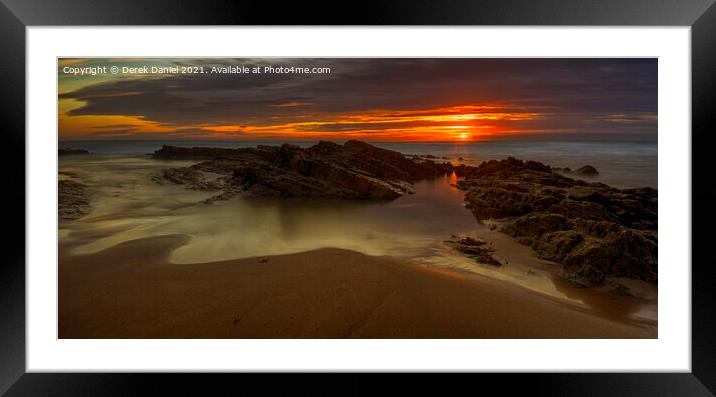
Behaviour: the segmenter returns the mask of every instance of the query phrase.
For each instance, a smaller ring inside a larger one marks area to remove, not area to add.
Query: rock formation
[[[263,196],[296,197],[301,196],[346,198],[351,199],[394,199],[404,194],[413,192],[413,182],[423,179],[434,178],[452,172],[452,166],[448,163],[438,163],[422,158],[409,158],[398,152],[379,148],[360,141],[349,141],[342,145],[324,141],[305,149],[295,145],[267,146],[260,145],[256,148],[228,149],[163,147],[154,153],[153,159],[195,159],[203,161],[190,167],[165,170],[159,178],[175,183],[186,184],[191,188],[214,187],[223,191],[214,199],[224,199],[236,194]],[[220,181],[210,185],[203,176],[206,172],[225,176]]]
[[[562,168],[558,167],[551,167],[552,171],[557,172],[573,175],[591,177],[600,175],[596,168],[590,165],[585,165],[575,170],[570,169],[572,168],[566,167]]]
[[[220,177],[211,178],[205,173],[196,168],[188,167],[184,167],[182,168],[176,168],[164,169],[157,175],[153,175],[153,180],[163,185],[164,181],[176,184],[185,185],[188,189],[206,191],[218,190],[224,187],[227,179],[227,177]]]
[[[493,257],[492,254],[495,251],[487,246],[485,241],[469,237],[458,238],[457,236],[452,236],[450,240],[444,241],[454,249],[462,254],[472,258],[477,262],[494,266],[500,266],[503,264]]]
[[[596,169],[596,168],[590,165],[585,165],[575,170],[574,173],[579,175],[590,176],[594,176],[599,175],[599,173]]]
[[[77,219],[85,215],[89,212],[89,206],[90,202],[87,187],[82,183],[72,180],[60,180],[58,184],[58,212],[61,219]]]
[[[540,257],[563,264],[563,274],[578,284],[588,285],[603,284],[608,277],[621,276],[657,283],[657,190],[650,188],[628,189],[616,189],[600,183],[590,183],[560,175],[544,164],[508,158],[500,161],[488,161],[477,167],[465,167],[460,171],[466,178],[458,182],[458,187],[465,191],[466,205],[478,220],[504,219],[501,231],[532,247]]]

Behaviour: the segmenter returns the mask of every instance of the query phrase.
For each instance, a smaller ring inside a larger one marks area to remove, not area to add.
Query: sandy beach
[[[93,254],[67,255],[70,247],[60,246],[59,286],[59,338],[651,338],[656,337],[656,329],[606,319],[588,309],[495,279],[448,269],[417,265],[389,257],[368,256],[351,250],[327,248],[298,253],[197,264],[170,264],[168,259],[171,252],[187,243],[188,237],[181,235],[167,235],[128,241]]]

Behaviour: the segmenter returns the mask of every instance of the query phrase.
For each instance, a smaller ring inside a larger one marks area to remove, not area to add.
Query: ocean
[[[591,181],[602,182],[615,187],[627,188],[648,186],[658,188],[658,154],[657,143],[653,141],[584,141],[513,140],[507,141],[455,142],[369,142],[373,145],[407,154],[432,155],[441,158],[435,161],[449,161],[471,165],[478,165],[485,160],[502,159],[510,156],[526,160],[535,160],[555,167],[576,169],[585,165],[593,165],[599,172],[599,176],[586,179]],[[277,145],[282,142],[275,141],[85,141],[60,141],[59,148],[67,147],[85,149],[96,155],[128,156],[147,155],[158,149],[164,144],[186,147],[200,146],[233,148],[254,147],[259,144],[268,145]],[[298,141],[290,143],[305,147],[311,146],[317,142]]]

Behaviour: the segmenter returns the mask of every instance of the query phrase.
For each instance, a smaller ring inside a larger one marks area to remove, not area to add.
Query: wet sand
[[[499,269],[482,269],[481,273],[491,277],[510,282],[541,293],[587,307],[601,316],[620,322],[644,325],[654,329],[655,334],[658,327],[658,290],[655,285],[640,280],[624,278],[612,278],[613,282],[619,283],[623,289],[619,290],[614,284],[608,283],[604,285],[587,288],[578,287],[559,276],[560,264],[539,258],[531,247],[520,244],[508,235],[488,228],[477,231],[473,235],[486,241],[495,251],[495,257],[499,258],[503,264]]]
[[[82,255],[68,254],[71,247],[60,245],[59,278],[59,338],[655,338],[656,329],[606,319],[589,309],[512,284],[476,274],[469,274],[443,267],[422,266],[385,256],[369,256],[351,250],[326,248],[297,253],[196,264],[172,264],[169,260],[172,251],[186,244],[190,238],[184,235],[166,235],[128,241],[94,253]]]

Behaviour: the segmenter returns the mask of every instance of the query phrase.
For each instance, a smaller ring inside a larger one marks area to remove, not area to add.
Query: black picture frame
[[[168,393],[183,395],[240,394],[240,390],[249,391],[251,385],[261,385],[263,393],[281,390],[302,394],[366,394],[379,391],[405,394],[410,389],[450,393],[467,386],[487,392],[491,388],[507,395],[522,392],[539,395],[618,396],[709,396],[716,390],[716,316],[711,315],[716,298],[713,286],[716,279],[709,248],[716,196],[712,155],[716,102],[713,94],[716,90],[716,7],[713,0],[605,0],[601,1],[533,0],[432,2],[427,0],[399,1],[365,1],[349,3],[291,2],[281,5],[267,1],[144,1],[76,0],[72,1],[0,0],[0,40],[3,50],[0,59],[0,80],[4,138],[0,160],[3,174],[1,194],[6,240],[0,272],[0,393],[8,396],[157,395]],[[690,26],[692,67],[692,240],[692,369],[691,373],[558,374],[470,374],[435,383],[427,376],[399,377],[386,385],[384,375],[341,374],[319,381],[313,376],[297,378],[294,374],[282,382],[271,382],[262,375],[245,376],[239,381],[236,374],[108,374],[26,373],[25,342],[25,212],[25,162],[25,51],[27,26],[120,25],[265,25],[495,25]]]

